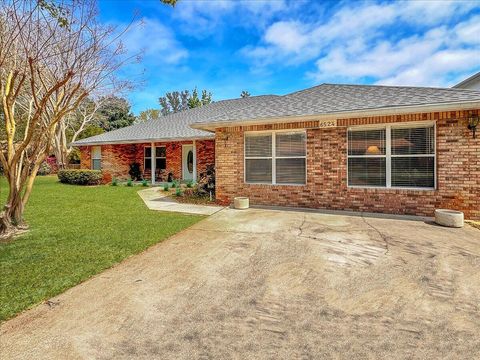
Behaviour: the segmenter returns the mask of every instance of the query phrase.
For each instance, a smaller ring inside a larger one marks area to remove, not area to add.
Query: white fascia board
[[[206,140],[213,140],[216,138],[213,136],[206,137],[200,137],[178,138],[167,138],[151,139],[129,140],[104,141],[92,142],[88,142],[77,144],[79,143],[72,143],[68,145],[79,147],[84,146],[107,145],[131,144],[149,143],[154,142],[156,143],[159,142],[163,143],[164,142],[173,142],[190,141],[199,140],[197,141]]]

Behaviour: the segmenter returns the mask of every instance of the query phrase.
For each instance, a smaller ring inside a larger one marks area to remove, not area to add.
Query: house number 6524
[[[319,123],[319,127],[321,128],[332,127],[336,127],[337,125],[336,120],[320,120]]]

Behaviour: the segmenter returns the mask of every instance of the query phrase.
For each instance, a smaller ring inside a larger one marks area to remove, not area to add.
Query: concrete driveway
[[[225,209],[190,228],[86,282],[2,325],[0,331],[0,356],[5,359],[120,359],[138,358],[179,359],[216,359],[405,358],[480,358],[480,231],[469,226],[462,229],[449,229],[418,221],[322,214],[318,213],[253,209],[242,211]]]

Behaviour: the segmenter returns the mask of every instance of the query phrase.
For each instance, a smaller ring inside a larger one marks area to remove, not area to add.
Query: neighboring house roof
[[[322,118],[320,117],[360,116],[419,111],[444,111],[466,107],[480,107],[480,91],[458,89],[390,86],[323,84],[314,87],[282,96],[269,95],[219,101],[197,108],[161,117],[145,122],[78,141],[72,144],[76,146],[115,143],[128,143],[190,139],[213,138],[207,131],[211,131],[220,126],[228,126],[244,123],[263,123],[281,121],[300,121],[309,117]]]
[[[458,89],[480,90],[480,72],[478,72],[469,77],[461,82],[453,86],[453,88]]]
[[[71,145],[78,146],[104,144],[127,143],[140,143],[156,141],[182,140],[199,139],[212,139],[213,135],[211,133],[189,127],[193,123],[212,119],[225,113],[242,107],[249,106],[256,107],[258,103],[263,103],[266,99],[278,97],[274,95],[264,95],[262,96],[253,96],[245,98],[218,101],[207,105],[164,116],[115,130],[91,137],[76,141]]]
[[[366,114],[374,114],[384,110],[404,108],[411,110],[449,104],[459,104],[476,102],[476,106],[480,106],[480,91],[476,91],[460,89],[392,86],[359,85],[323,84],[311,88],[274,98],[269,98],[260,107],[243,107],[218,116],[210,121],[192,124],[195,128],[211,130],[218,126],[236,123],[258,123],[267,122],[277,119],[284,121],[288,118],[327,115],[337,116],[343,114],[348,117],[355,113]]]

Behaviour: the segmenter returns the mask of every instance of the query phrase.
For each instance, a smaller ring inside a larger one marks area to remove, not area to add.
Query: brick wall
[[[215,140],[203,140],[201,141],[196,141],[197,166],[197,178],[201,176],[206,170],[208,165],[215,165]]]
[[[227,204],[231,203],[234,196],[248,196],[252,204],[292,206],[315,208],[432,216],[435,208],[450,208],[464,211],[467,218],[480,219],[480,138],[473,139],[471,133],[467,128],[466,111],[428,113],[364,118],[338,119],[336,128],[308,129],[314,126],[312,122],[225,128],[217,129],[215,149],[216,159],[216,188],[217,199],[220,203]],[[437,127],[437,190],[376,189],[347,188],[347,127],[352,125],[379,124],[398,122],[435,120]],[[244,131],[293,129],[294,128],[307,128],[307,184],[303,186],[270,185],[244,184],[244,174]]]
[[[83,169],[90,169],[91,167],[91,147],[89,146],[81,146],[80,148],[79,146],[80,156],[80,168]]]
[[[130,178],[129,174],[130,164],[134,162],[139,162],[145,178],[150,179],[151,173],[143,169],[144,163],[144,147],[152,145],[149,142],[144,144],[132,144],[102,145],[102,170],[104,174],[104,182],[109,182],[113,177],[124,180]],[[193,144],[193,141],[178,141],[180,142],[158,143],[154,143],[157,147],[162,146],[166,146],[166,153],[167,175],[170,171],[176,179],[182,179],[182,145],[187,144]],[[214,164],[215,159],[214,148],[214,140],[202,140],[196,142],[197,166],[197,175],[201,172],[205,171],[207,164]],[[80,147],[81,159],[81,168],[86,169],[91,169],[91,146]]]

